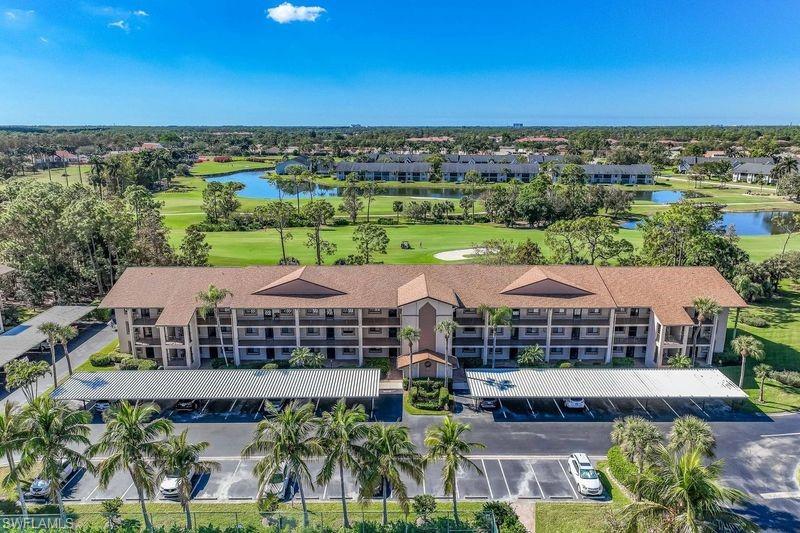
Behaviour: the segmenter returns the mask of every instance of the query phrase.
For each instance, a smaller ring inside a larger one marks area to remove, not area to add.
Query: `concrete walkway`
[[[112,328],[105,324],[98,324],[89,327],[78,336],[70,342],[70,359],[74,370],[87,360],[93,354],[117,338],[117,333]],[[56,370],[59,383],[65,380],[68,375],[68,369],[66,360],[59,346],[57,350],[57,357]],[[21,404],[26,402],[25,396],[19,389],[9,393],[4,389],[2,390],[0,402],[11,401]],[[53,386],[53,374],[48,374],[39,379],[38,386],[39,394]],[[49,362],[49,353],[45,358]]]

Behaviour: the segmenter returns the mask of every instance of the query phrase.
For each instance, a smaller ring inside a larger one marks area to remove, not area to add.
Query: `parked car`
[[[586,406],[584,398],[565,398],[564,401],[564,407],[569,409],[573,409],[580,410],[585,409]]]
[[[163,479],[160,486],[160,491],[163,497],[169,499],[177,499],[179,496],[179,491],[181,480],[181,478],[175,474],[168,474]],[[190,474],[189,479],[191,480],[194,474]]]
[[[175,403],[174,410],[176,412],[182,412],[193,411],[197,409],[198,405],[197,400],[180,400]]]
[[[574,453],[569,456],[568,461],[569,469],[574,481],[578,487],[578,490],[581,494],[589,496],[598,496],[603,494],[603,487],[598,475],[587,455],[584,453]]]
[[[287,494],[292,485],[292,476],[289,474],[288,470],[285,466],[275,472],[274,472],[268,481],[265,487],[265,493],[276,495],[281,502],[287,499]]]
[[[500,405],[499,399],[495,398],[484,398],[479,404],[480,410],[493,411],[499,409]]]
[[[31,483],[28,495],[34,498],[48,498],[50,494],[51,483],[49,479],[38,477]],[[66,459],[61,462],[61,468],[60,477],[62,484],[70,478],[75,472],[75,467]]]
[[[101,414],[108,410],[111,406],[111,402],[106,400],[98,400],[100,401],[96,401],[93,407],[96,412]]]

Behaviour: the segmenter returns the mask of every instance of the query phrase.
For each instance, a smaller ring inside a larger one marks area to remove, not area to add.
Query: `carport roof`
[[[487,369],[467,370],[466,374],[471,396],[482,398],[565,398],[572,397],[595,398],[715,398],[734,399],[747,398],[746,394],[716,368],[691,369],[601,368],[596,369],[586,368],[560,369],[546,368],[542,369]]]
[[[28,352],[47,340],[47,336],[39,330],[39,326],[48,322],[52,322],[62,326],[70,325],[82,318],[93,310],[94,306],[53,306],[25,322],[9,329],[0,336],[0,367]]]
[[[52,394],[53,398],[68,400],[139,400],[220,399],[224,400],[276,398],[370,398],[379,396],[380,369],[340,369],[206,369],[121,371],[86,373],[78,373],[58,387]]]

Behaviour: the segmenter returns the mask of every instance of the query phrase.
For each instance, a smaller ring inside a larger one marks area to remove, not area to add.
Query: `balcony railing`
[[[210,315],[205,318],[198,316],[197,321],[198,326],[216,326],[216,321],[213,315]],[[220,325],[227,326],[231,325],[231,316],[220,316]]]
[[[546,325],[548,321],[547,317],[538,317],[528,316],[526,317],[521,317],[512,319],[512,325],[517,326]]]
[[[322,318],[318,317],[309,317],[305,318],[300,318],[300,326],[321,326],[325,327],[346,326],[355,326],[359,324],[357,318],[345,317]]]
[[[198,341],[199,345],[208,346],[220,346],[219,337],[200,337]],[[233,342],[232,337],[227,337],[223,336],[225,346],[228,347],[232,346]]]
[[[467,317],[464,316],[460,317],[456,317],[455,320],[456,323],[461,326],[479,326],[485,324],[485,320],[481,317]]]
[[[281,347],[296,346],[296,340],[293,338],[259,338],[255,339],[239,339],[239,347]]]
[[[613,339],[613,344],[617,345],[624,344],[630,345],[641,344],[647,344],[648,341],[648,337],[642,337],[620,336],[615,336]]]
[[[400,317],[368,317],[364,316],[362,319],[362,324],[365,326],[380,326],[384,325],[389,326],[393,326],[400,325],[401,321]]]
[[[133,326],[153,326],[156,322],[158,318],[156,317],[139,317],[137,318],[133,318]]]
[[[358,346],[358,339],[301,339],[301,346],[306,347],[354,347]]]
[[[363,346],[368,347],[384,347],[382,346],[394,347],[401,346],[401,342],[399,339],[392,337],[363,337]]]
[[[165,337],[165,344],[176,345],[182,345],[186,342],[185,341],[183,337],[173,336],[169,336]]]
[[[608,340],[607,338],[599,338],[593,339],[585,338],[573,339],[569,338],[563,339],[557,339],[551,338],[550,346],[607,346]]]
[[[138,336],[134,338],[135,345],[146,346],[160,346],[161,342],[160,337],[150,337]]]
[[[551,323],[554,325],[590,326],[607,325],[611,322],[609,317],[566,317],[556,317],[554,316]]]
[[[615,324],[620,325],[648,325],[650,320],[649,317],[643,317],[619,316],[615,316]]]
[[[482,337],[455,337],[453,340],[453,346],[483,346],[484,342]]]

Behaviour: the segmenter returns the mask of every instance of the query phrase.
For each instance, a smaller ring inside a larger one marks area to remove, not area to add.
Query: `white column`
[[[610,323],[608,331],[608,335],[607,352],[605,360],[607,364],[612,362],[612,353],[615,324],[616,309],[611,309]]]
[[[167,326],[161,326],[155,329],[159,332],[161,347],[161,352],[162,360],[164,368],[168,368],[168,357],[166,345]]]
[[[547,311],[546,341],[545,342],[545,361],[549,363],[550,357],[551,330],[552,322],[552,318],[553,308],[549,308]]]
[[[357,312],[358,326],[357,325],[358,337],[358,354],[359,366],[363,366],[363,348],[364,350],[363,341],[363,311],[360,307],[356,310]],[[387,330],[388,333],[388,327]]]
[[[713,360],[713,356],[716,339],[717,327],[719,316],[715,314],[713,321],[710,343],[708,350],[708,354],[706,360],[706,365],[711,365]]]
[[[187,367],[190,367],[194,366],[191,357],[191,353],[190,329],[188,325],[183,327],[183,335],[185,355],[185,359]]]
[[[483,351],[482,356],[483,364],[486,365],[488,360],[488,348],[489,326],[488,328],[489,320],[489,315],[485,311],[484,316],[483,341]]]
[[[296,347],[300,348],[300,309],[293,309],[294,315],[295,331],[296,343]]]
[[[4,326],[2,313],[3,301],[3,295],[1,291],[0,294],[0,333],[3,333],[5,330]]]
[[[237,316],[236,309],[231,308],[231,321],[232,339],[233,361],[236,366],[240,365],[239,342],[238,335]]]
[[[654,358],[654,362],[656,363],[656,366],[662,366],[663,363],[662,358],[662,354],[663,344],[666,333],[666,327],[662,324],[659,323],[659,327],[660,331],[659,336],[656,347],[657,354]]]

